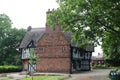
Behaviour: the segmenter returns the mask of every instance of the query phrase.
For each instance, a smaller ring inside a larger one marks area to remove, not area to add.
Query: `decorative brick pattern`
[[[69,73],[70,71],[70,58],[40,58],[40,61],[38,61],[37,66],[37,71],[44,72],[62,72]]]
[[[47,27],[47,29],[45,30],[47,30],[40,40],[37,43],[37,48],[36,46],[37,50],[36,48],[37,51],[36,52],[39,57],[40,57],[40,61],[38,61],[37,66],[37,71],[48,72],[65,72],[69,73],[70,71],[70,61],[71,63],[70,58],[70,44],[65,37],[65,36],[61,31],[59,27],[60,26],[57,26],[55,31],[49,30],[51,29]],[[42,48],[45,50],[42,52],[38,49]]]

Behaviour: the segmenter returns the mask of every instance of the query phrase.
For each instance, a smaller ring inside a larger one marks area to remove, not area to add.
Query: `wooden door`
[[[23,66],[24,70],[28,70],[28,60],[23,60]]]

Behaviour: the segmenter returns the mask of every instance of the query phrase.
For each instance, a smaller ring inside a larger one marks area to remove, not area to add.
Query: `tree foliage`
[[[0,46],[5,36],[4,32],[5,34],[6,32],[9,28],[11,28],[12,23],[8,16],[4,14],[0,14]]]
[[[18,48],[21,41],[25,33],[25,30],[23,29],[18,29],[10,27],[12,26],[12,23],[10,19],[7,15],[3,14],[0,14],[0,65],[16,65],[21,64],[21,55],[19,51],[17,51],[17,47]]]
[[[58,4],[59,4],[59,8],[49,13],[47,19],[48,17],[47,24],[48,24],[54,28],[55,22],[58,22],[61,26],[63,30],[68,31],[72,31],[74,34],[73,39],[75,39],[81,45],[88,44],[92,42],[95,45],[100,43],[98,42],[102,42],[102,45],[103,51],[107,56],[107,58],[112,59],[118,59],[116,60],[120,59],[116,57],[120,56],[120,44],[119,46],[120,40],[120,15],[120,0],[73,0],[57,0]]]
[[[54,27],[55,24],[54,24],[57,19],[58,23],[62,26],[62,29],[69,31],[75,32],[74,33],[74,38],[80,43],[86,43],[86,40],[91,42],[91,40],[94,44],[100,42],[104,36],[104,33],[107,32],[111,33],[118,37],[120,37],[119,35],[120,25],[120,16],[119,18],[120,10],[120,1],[118,0],[85,0],[73,0],[75,1],[69,0],[57,0],[58,3],[60,7],[56,10],[52,11],[52,13],[50,14],[48,14],[48,18],[47,22],[50,26]],[[80,41],[82,42],[79,42]]]
[[[36,53],[35,55],[35,50],[36,49],[32,48],[30,50],[29,58],[29,62],[31,65],[36,64],[39,59],[38,55]]]
[[[109,60],[115,63],[115,64],[111,63],[111,64],[116,65],[116,61],[117,62],[119,62],[120,60],[120,56],[119,58],[120,54],[120,46],[119,42],[120,44],[120,39],[119,38],[115,38],[117,37],[115,36],[111,33],[106,32],[105,35],[104,39],[102,43],[102,47],[103,51],[106,55],[106,60],[108,61]],[[119,64],[120,66],[120,64],[117,63],[118,66]]]

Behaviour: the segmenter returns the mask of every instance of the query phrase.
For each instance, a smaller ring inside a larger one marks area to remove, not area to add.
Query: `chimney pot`
[[[45,33],[52,33],[53,31],[46,23],[46,29]]]
[[[51,12],[49,8],[48,11],[46,13],[48,14],[52,12],[52,10]]]
[[[28,26],[27,31],[29,31],[33,28],[31,26]]]
[[[55,31],[57,32],[61,32],[61,29],[58,23],[56,23],[56,26]]]

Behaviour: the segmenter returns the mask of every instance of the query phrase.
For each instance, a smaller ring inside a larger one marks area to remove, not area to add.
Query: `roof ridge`
[[[45,27],[38,27],[39,29],[43,29],[41,28],[45,29]],[[36,28],[31,28],[34,29],[38,29]]]

